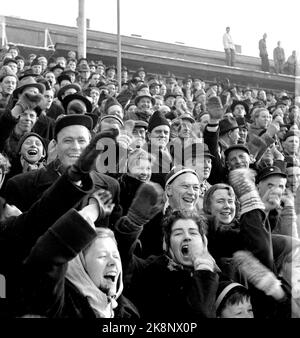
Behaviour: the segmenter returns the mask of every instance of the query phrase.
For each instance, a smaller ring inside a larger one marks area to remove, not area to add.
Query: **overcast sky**
[[[236,0],[217,0],[213,1],[203,0],[120,0],[121,8],[121,35],[137,34],[147,39],[169,42],[173,43],[177,41],[185,43],[186,45],[215,50],[223,51],[222,38],[226,26],[230,26],[234,43],[242,46],[242,54],[254,56],[258,56],[258,41],[266,31],[268,37],[266,41],[270,59],[278,40],[280,40],[288,58],[293,49],[300,51],[299,28],[299,18],[300,0],[250,0],[246,1]],[[72,26],[76,26],[76,19],[78,15],[78,0],[12,0],[8,1],[1,1],[1,15],[15,16],[27,19]],[[117,33],[117,0],[86,0],[86,17],[90,19],[90,29],[113,33]]]

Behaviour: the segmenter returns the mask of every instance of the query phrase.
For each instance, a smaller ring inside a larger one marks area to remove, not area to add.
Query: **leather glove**
[[[128,211],[127,216],[132,222],[139,226],[146,224],[148,222],[161,211],[163,210],[164,204],[164,191],[160,185],[152,182],[144,183],[139,187],[136,193],[135,197]]]
[[[87,147],[83,151],[78,159],[75,164],[74,164],[68,168],[68,174],[71,180],[75,182],[79,181],[87,174],[93,169],[95,161],[99,154],[103,153],[105,149],[105,142],[101,143],[101,139],[109,138],[115,140],[118,134],[118,129],[114,129],[101,132],[95,136]]]
[[[23,93],[17,102],[16,105],[20,106],[22,108],[23,112],[28,109],[31,110],[36,108],[44,99],[43,95],[39,94],[41,93],[35,94],[33,94],[26,92],[24,93]]]

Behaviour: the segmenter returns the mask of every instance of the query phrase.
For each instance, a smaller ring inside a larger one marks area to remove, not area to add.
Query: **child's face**
[[[245,299],[241,302],[236,304],[231,305],[228,304],[223,310],[221,314],[221,318],[254,318],[253,313],[252,306],[250,300]]]

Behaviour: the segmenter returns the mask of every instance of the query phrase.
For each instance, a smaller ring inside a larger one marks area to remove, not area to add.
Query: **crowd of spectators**
[[[3,56],[0,74],[0,281],[6,288],[5,294],[0,292],[0,315],[6,317],[89,318],[107,318],[173,320],[199,320],[203,318],[300,318],[300,155],[299,151],[300,97],[288,94],[284,89],[277,93],[259,88],[239,88],[226,79],[208,84],[205,79],[189,77],[180,82],[174,73],[167,77],[148,74],[142,66],[132,72],[123,65],[119,89],[115,65],[106,65],[100,60],[77,59],[75,51],[69,51],[67,57],[59,55],[48,59],[43,55],[31,55],[28,61],[21,56],[16,46],[11,46]]]

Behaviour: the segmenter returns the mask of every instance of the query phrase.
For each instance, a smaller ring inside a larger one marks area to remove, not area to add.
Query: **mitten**
[[[33,94],[26,92],[24,93],[23,93],[17,102],[16,105],[19,105],[22,109],[24,111],[30,109],[28,110],[32,110],[36,108],[44,99],[43,95],[39,94],[41,93],[35,94]]]
[[[104,131],[96,135],[89,145],[85,148],[76,162],[76,163],[71,166],[68,170],[68,174],[71,180],[77,182],[81,180],[83,176],[90,172],[93,169],[95,161],[99,154],[105,150],[105,142],[101,142],[101,139],[109,138],[115,140],[118,133],[118,129],[114,129],[110,130]]]
[[[217,96],[213,96],[209,98],[207,102],[207,110],[209,115],[212,120],[218,120],[222,119],[224,113],[222,104],[220,98]]]
[[[240,215],[248,212],[252,210],[259,209],[264,210],[265,208],[264,204],[261,199],[255,185],[254,178],[254,174],[252,170],[245,168],[241,168],[239,169],[234,169],[229,172],[229,183],[233,188],[237,197],[239,200],[241,208]]]
[[[164,191],[160,185],[156,183],[151,182],[147,182],[142,184],[137,191],[134,199],[128,211],[127,216],[131,221],[137,225],[141,226],[145,224],[151,220],[155,215],[162,211],[164,204]]]
[[[258,289],[262,291],[267,295],[279,300],[283,298],[285,294],[281,286],[281,282],[276,277],[272,271],[267,268],[257,259],[253,256],[251,252],[247,251],[236,251],[233,256],[233,261],[235,265],[242,273],[246,277],[248,281],[252,284]]]

